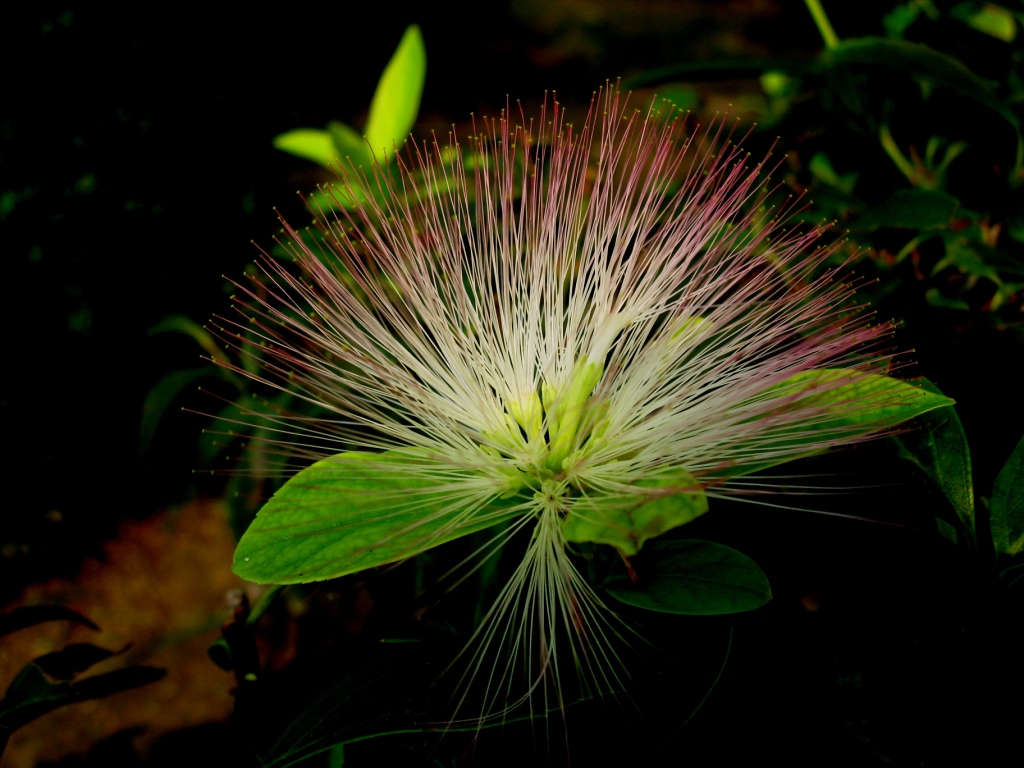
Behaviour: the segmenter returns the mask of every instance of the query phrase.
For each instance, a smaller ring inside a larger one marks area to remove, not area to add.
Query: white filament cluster
[[[414,146],[396,159],[401,172],[344,170],[332,193],[338,206],[318,212],[319,237],[286,228],[293,265],[265,258],[262,278],[243,288],[238,325],[263,343],[259,381],[293,392],[324,414],[315,418],[268,411],[261,420],[299,461],[348,450],[407,452],[417,459],[407,468],[444,485],[452,501],[437,514],[450,531],[466,525],[498,496],[521,498],[521,515],[513,530],[534,525],[526,556],[480,629],[471,673],[489,675],[481,715],[508,710],[559,678],[559,651],[606,688],[618,685],[604,637],[615,630],[601,601],[575,569],[560,526],[576,499],[629,505],[652,490],[636,483],[683,468],[706,488],[728,493],[727,470],[764,464],[864,437],[854,430],[817,432],[823,409],[797,400],[781,408],[775,387],[798,373],[832,367],[884,373],[888,358],[877,350],[889,329],[868,324],[850,313],[850,289],[820,271],[832,248],[818,246],[820,228],[786,228],[788,213],[768,207],[763,168],[732,143],[724,122],[693,128],[667,108],[636,111],[614,88],[597,95],[580,127],[567,123],[557,102],[534,122],[507,111],[465,140]],[[518,691],[516,670],[526,665],[528,684]]]

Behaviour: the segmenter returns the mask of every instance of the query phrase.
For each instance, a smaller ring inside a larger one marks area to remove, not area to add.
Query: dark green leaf
[[[958,533],[964,535],[972,548],[975,541],[975,508],[971,462],[969,448],[962,426],[954,408],[948,407],[935,410],[922,415],[918,419],[916,429],[893,438],[901,456],[918,466],[939,488],[949,500],[955,515],[945,522],[953,523]],[[940,391],[929,382],[923,381],[920,385],[922,389],[941,395]]]
[[[203,379],[222,378],[222,373],[226,370],[217,366],[205,366],[200,368],[179,370],[167,374],[147,392],[142,409],[139,434],[141,453],[146,453],[150,448],[156,435],[160,421],[177,396]]]
[[[80,699],[91,699],[100,698],[129,689],[144,686],[162,679],[166,674],[166,670],[154,667],[137,665],[120,669],[107,673],[86,678],[74,684]]]
[[[997,553],[1015,556],[1024,549],[1024,437],[1017,445],[995,481],[991,503],[991,527],[993,540]]]
[[[59,707],[85,700],[104,697],[121,691],[155,682],[165,675],[165,670],[150,667],[134,666],[91,677],[74,684],[64,681],[52,682],[37,663],[29,663],[16,677],[7,690],[5,698],[0,703],[0,734],[8,734],[37,718]]]
[[[37,718],[57,708],[80,700],[78,693],[71,683],[64,681],[52,682],[36,664],[30,663],[20,671],[9,687],[4,698],[0,703],[0,734],[8,734]]]
[[[807,71],[808,65],[805,60],[791,59],[762,59],[758,58],[730,59],[715,58],[703,61],[690,61],[650,70],[626,79],[621,84],[622,89],[627,90],[675,81],[688,82],[707,82],[711,81],[749,79],[757,78],[766,71],[777,71],[790,74],[797,74]]]
[[[43,605],[41,606],[31,606],[18,608],[8,613],[0,614],[0,636],[34,625],[52,621],[69,621],[86,625],[91,629],[98,631],[98,627],[88,619],[80,614],[66,607],[57,605]]]
[[[49,676],[61,680],[71,680],[74,676],[99,662],[111,657],[117,653],[90,644],[79,643],[69,645],[58,651],[49,653],[35,659],[34,663]]]
[[[610,544],[629,556],[637,554],[646,541],[693,520],[708,510],[707,498],[700,485],[690,474],[681,469],[675,469],[672,473],[640,481],[638,487],[653,489],[652,493],[628,504],[613,496],[585,496],[575,500],[569,513],[563,522],[562,530],[567,540],[578,543],[587,542]]]
[[[882,227],[903,228],[918,230],[926,230],[945,227],[949,224],[959,205],[959,201],[954,197],[938,190],[916,189],[897,189],[889,199],[858,217],[854,224],[855,229],[875,230]]]
[[[161,320],[158,324],[151,327],[148,332],[150,336],[168,332],[184,334],[192,338],[208,356],[211,360],[228,365],[230,360],[218,343],[214,336],[204,327],[187,316],[181,315],[170,315]]]
[[[618,576],[604,585],[613,597],[629,605],[660,612],[693,615],[712,615],[736,613],[756,609],[772,598],[769,582],[761,569],[747,556],[727,546],[713,542],[692,539],[671,541],[658,540],[651,543],[635,564],[637,583],[624,576]]]
[[[920,43],[874,37],[844,39],[839,45],[822,53],[822,61],[828,64],[875,66],[893,70],[898,76],[909,76],[919,81],[925,81],[934,86],[945,88],[995,111],[1016,128],[1018,124],[1017,116],[996,98],[993,83],[977,76],[959,60]]]
[[[292,478],[265,504],[242,538],[235,553],[234,570],[239,576],[261,583],[301,583],[332,578],[404,559],[437,545],[494,525],[519,513],[519,502],[498,500],[500,489],[495,488],[491,498],[482,490],[469,497],[453,495],[452,475],[459,469],[426,461],[411,451],[404,453],[343,453],[318,462]]]

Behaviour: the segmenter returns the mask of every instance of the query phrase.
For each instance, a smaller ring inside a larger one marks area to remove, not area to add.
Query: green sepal
[[[624,575],[617,576],[605,583],[604,588],[617,600],[632,606],[665,613],[692,615],[722,615],[753,610],[767,603],[772,596],[768,579],[754,561],[739,551],[718,543],[693,539],[653,542],[636,565],[636,582]]]
[[[485,491],[476,499],[453,492],[453,485],[464,486],[453,476],[457,470],[443,468],[412,452],[346,452],[317,462],[288,480],[261,509],[239,542],[232,567],[237,575],[258,583],[301,583],[329,579],[404,559],[443,543],[496,524],[522,513],[522,499],[498,499],[499,487],[489,500]],[[429,475],[427,469],[438,469],[436,478]]]
[[[562,524],[562,531],[568,541],[580,543],[587,542],[610,544],[628,556],[636,555],[647,541],[703,515],[708,509],[707,498],[699,483],[685,470],[675,469],[670,473],[640,481],[635,485],[640,488],[653,489],[654,493],[640,493],[627,497],[620,495],[581,496],[574,501]]]

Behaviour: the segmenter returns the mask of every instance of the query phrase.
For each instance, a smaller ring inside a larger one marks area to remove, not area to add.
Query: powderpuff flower
[[[489,547],[501,547],[529,531],[525,556],[478,631],[469,676],[487,671],[481,715],[556,694],[566,658],[605,688],[619,685],[606,640],[621,630],[600,597],[577,569],[574,547],[605,544],[630,558],[649,540],[706,512],[709,498],[767,488],[744,475],[872,436],[946,400],[888,376],[890,326],[868,322],[852,304],[852,288],[822,269],[836,245],[820,246],[823,228],[790,226],[791,206],[771,208],[765,170],[732,142],[724,120],[697,128],[665,106],[633,110],[627,97],[610,87],[596,95],[582,126],[567,122],[558,103],[542,108],[536,122],[507,110],[465,139],[413,145],[395,158],[397,170],[340,168],[338,182],[325,191],[333,205],[316,205],[317,231],[300,232],[284,223],[291,263],[264,255],[253,283],[239,284],[236,317],[218,319],[228,342],[243,330],[258,341],[258,372],[239,372],[305,401],[305,413],[272,410],[251,417],[286,448],[296,472],[264,506],[239,543],[234,570],[252,581],[284,584],[326,579],[401,560],[471,532],[493,529]]]

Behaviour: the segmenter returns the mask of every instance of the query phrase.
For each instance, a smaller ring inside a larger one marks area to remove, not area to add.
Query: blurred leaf
[[[793,90],[794,80],[784,72],[777,70],[767,70],[760,75],[760,83],[766,95],[776,97],[786,96]]]
[[[657,94],[658,98],[663,99],[674,105],[680,112],[684,112],[694,109],[700,105],[700,95],[694,88],[681,84],[671,84],[665,87],[659,88]]]
[[[969,446],[957,413],[953,407],[946,407],[923,414],[917,419],[917,430],[892,437],[901,457],[910,461],[922,470],[938,487],[949,500],[956,516],[950,522],[956,523],[958,533],[965,534],[970,546],[974,546],[976,539],[974,490]],[[940,390],[929,382],[923,380],[920,387],[941,396]]]
[[[49,653],[35,659],[34,663],[50,677],[60,680],[70,680],[78,674],[99,662],[116,655],[117,653],[94,645],[83,643],[70,644],[59,651]]]
[[[1017,445],[995,481],[990,506],[991,513],[990,520],[993,540],[996,552],[1013,556],[1021,552],[1024,547],[1024,437]]]
[[[288,131],[275,137],[272,141],[275,148],[299,157],[313,161],[327,167],[337,160],[339,153],[331,134],[327,131],[307,128],[301,128]]]
[[[958,20],[983,33],[1007,43],[1012,43],[1016,36],[1017,31],[1015,19],[1009,11],[993,4],[987,3],[980,6],[976,3],[963,2],[956,5],[949,12],[950,17]]]
[[[926,301],[932,306],[940,308],[964,311],[968,311],[970,307],[967,302],[961,299],[949,298],[943,295],[939,289],[934,287],[928,289],[925,294]]]
[[[858,217],[854,224],[854,228],[872,230],[884,227],[926,230],[948,226],[959,205],[959,201],[954,197],[944,192],[936,190],[900,188],[896,190],[889,199]]]
[[[908,76],[936,87],[942,87],[980,104],[996,112],[1016,128],[1020,126],[1017,117],[997,97],[992,83],[977,76],[959,60],[920,43],[874,37],[844,39],[838,46],[823,51],[821,58],[824,63],[861,66],[878,66],[893,70],[900,76]]]
[[[886,31],[887,36],[891,38],[902,38],[905,32],[917,18],[921,9],[919,3],[909,3],[897,5],[894,9],[883,17],[883,25]]]
[[[640,481],[637,486],[658,490],[647,499],[625,507],[617,500],[605,497],[583,496],[575,500],[562,525],[562,531],[568,541],[579,543],[590,542],[612,545],[628,556],[637,554],[646,541],[693,520],[706,512],[708,508],[707,498],[700,485],[689,473],[679,469],[672,474]]]
[[[776,71],[793,75],[807,72],[812,68],[806,61],[798,59],[765,59],[745,58],[743,59],[715,59],[684,62],[646,71],[623,80],[621,86],[622,90],[627,90],[650,86],[672,81],[695,82],[706,82],[724,80],[757,79],[766,71]]]
[[[178,395],[186,389],[202,379],[224,377],[226,370],[218,366],[205,366],[201,368],[174,371],[166,375],[147,392],[143,405],[140,423],[140,453],[146,453],[153,442],[161,419]]]
[[[658,612],[692,615],[720,615],[753,610],[767,603],[772,597],[770,586],[763,572],[749,557],[725,545],[707,541],[689,539],[672,541],[659,540],[652,542],[636,565],[636,584],[624,575],[615,577],[604,585],[607,592],[623,603]]]
[[[480,498],[452,497],[453,481],[427,477],[413,451],[379,453],[347,452],[319,461],[287,481],[267,502],[242,537],[235,554],[233,569],[239,576],[260,583],[303,583],[331,578],[404,559],[442,543],[494,525],[519,513],[514,500],[492,502],[485,506]]]
[[[420,29],[417,25],[410,25],[406,30],[394,54],[383,72],[371,102],[365,132],[371,151],[376,155],[383,150],[388,157],[393,154],[393,147],[402,143],[408,136],[416,121],[426,74],[426,53]]]
[[[808,168],[812,174],[821,181],[835,188],[848,195],[852,194],[859,176],[857,172],[852,172],[840,175],[835,171],[827,155],[823,152],[817,152],[808,163]]]
[[[148,332],[150,336],[168,332],[182,333],[194,339],[211,360],[226,364],[231,361],[221,348],[215,337],[201,325],[185,315],[171,315],[166,317],[156,325],[151,327]]]
[[[17,608],[7,613],[0,614],[0,637],[24,628],[51,621],[68,621],[82,624],[95,631],[100,630],[94,623],[80,614],[66,607],[57,605],[43,605]]]
[[[346,160],[350,160],[355,167],[368,166],[372,163],[373,157],[366,139],[349,126],[339,121],[333,121],[327,126],[338,158],[347,166]]]

